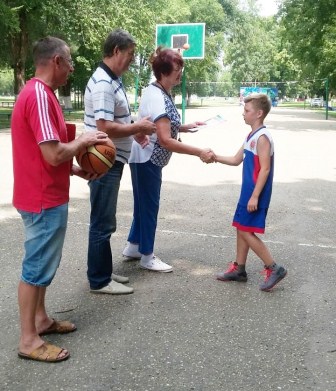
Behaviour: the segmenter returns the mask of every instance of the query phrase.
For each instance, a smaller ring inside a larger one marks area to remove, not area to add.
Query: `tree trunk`
[[[25,83],[25,68],[27,56],[28,46],[27,16],[26,11],[22,10],[19,16],[20,27],[20,31],[10,36],[11,43],[12,57],[12,62],[14,81],[14,93],[16,97],[23,87]]]
[[[71,82],[72,81],[68,80],[66,85],[62,86],[58,88],[59,98],[60,105],[61,105],[63,109],[70,110],[72,109],[71,94]]]
[[[187,107],[191,105],[191,95],[192,95],[190,90],[188,88],[187,91]]]

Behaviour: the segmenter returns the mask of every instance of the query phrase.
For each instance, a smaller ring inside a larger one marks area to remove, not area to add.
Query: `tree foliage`
[[[246,13],[240,15],[237,23],[234,27],[229,37],[224,59],[225,65],[230,66],[233,80],[250,81],[269,81],[271,77],[277,75],[277,65],[274,61],[277,39],[276,29],[269,20],[257,17],[253,14]]]
[[[292,58],[296,60],[300,67],[300,74],[301,78],[310,79],[316,79],[314,90],[324,91],[324,82],[322,79],[329,77],[332,85],[332,89],[335,93],[336,77],[335,61],[336,59],[336,2],[333,0],[321,0],[317,1],[309,0],[284,0],[280,12],[281,19],[283,40],[290,42],[290,49]]]
[[[258,15],[258,0],[245,0],[243,9],[241,0],[151,0],[133,0],[130,7],[129,0],[120,0],[116,2],[109,0],[97,0],[93,2],[88,0],[1,0],[0,5],[0,32],[3,38],[0,43],[0,68],[12,67],[15,80],[15,92],[17,93],[26,80],[33,72],[30,49],[35,40],[46,35],[56,35],[69,43],[75,64],[75,71],[71,78],[70,83],[82,92],[88,79],[102,57],[102,45],[109,31],[120,26],[128,31],[137,39],[137,59],[130,72],[124,76],[126,85],[134,85],[134,79],[140,80],[140,88],[148,83],[150,76],[150,68],[147,61],[150,55],[155,49],[155,36],[156,24],[191,23],[206,23],[205,46],[205,58],[201,60],[186,60],[187,81],[191,83],[224,80],[234,86],[245,81],[276,82],[279,87],[284,80],[301,80],[301,84],[281,86],[282,93],[318,94],[324,87],[324,79],[329,76],[332,90],[336,84],[336,71],[334,66],[336,58],[336,2],[332,0],[278,0],[281,5],[279,14],[275,17],[263,18]],[[307,79],[316,79],[316,83],[303,83]]]

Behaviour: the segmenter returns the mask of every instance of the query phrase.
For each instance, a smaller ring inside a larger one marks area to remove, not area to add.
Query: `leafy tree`
[[[139,38],[140,48],[147,45],[151,38],[149,32],[154,19],[153,14],[154,10],[149,7],[151,2],[146,1],[134,0],[130,8],[128,1],[121,0],[117,3],[105,0],[98,0],[94,2],[86,0],[62,0],[55,2],[48,0],[5,0],[5,4],[1,4],[1,10],[10,17],[1,20],[0,30],[5,38],[1,44],[2,53],[9,53],[1,56],[2,64],[8,64],[14,69],[15,91],[16,95],[24,84],[26,77],[25,72],[28,68],[28,75],[32,73],[31,59],[29,58],[32,42],[44,35],[53,35],[61,37],[71,44],[71,47],[78,70],[70,81],[75,81],[82,87],[84,79],[88,79],[88,74],[96,65],[101,56],[101,46],[108,32],[114,28],[122,26]],[[65,89],[69,95],[70,84]]]
[[[1,30],[4,38],[0,45],[2,54],[0,63],[9,65],[13,69],[14,75],[14,91],[16,95],[25,83],[26,77],[26,69],[29,69],[29,74],[32,73],[30,50],[33,42],[37,39],[45,35],[54,33],[58,36],[62,35],[63,27],[65,26],[64,19],[66,14],[69,22],[71,17],[67,12],[67,4],[72,2],[65,0],[56,3],[46,0],[4,0],[2,7],[8,17],[9,18],[5,24],[2,17]]]
[[[4,38],[0,44],[0,49],[2,54],[1,59],[1,63],[13,67],[15,78],[14,90],[16,95],[24,83],[24,72],[26,63],[28,46],[29,45],[28,38],[28,13],[29,13],[27,4],[23,1],[22,2],[5,0],[5,2],[1,4],[1,9],[4,13],[1,18],[0,30]]]
[[[224,41],[223,28],[225,25],[225,14],[223,9],[217,0],[193,0],[189,2],[191,12],[190,21],[194,23],[205,22],[205,55],[203,60],[186,60],[186,73],[189,81],[206,81],[213,80],[213,76],[217,74],[220,70],[221,66],[219,61],[223,48]],[[187,90],[188,98],[191,94],[189,87]]]
[[[13,95],[14,91],[13,90],[13,80],[12,73],[10,69],[2,69],[0,72],[0,95]]]
[[[137,58],[136,63],[129,73],[125,75],[125,84],[133,87],[135,78],[139,76],[140,88],[148,83],[151,73],[147,60],[155,48],[155,25],[161,23],[183,23],[206,22],[206,47],[204,60],[186,60],[186,74],[189,83],[199,81],[203,82],[221,80],[231,80],[233,84],[243,81],[276,81],[283,94],[295,93],[306,94],[324,92],[324,78],[329,75],[333,94],[336,83],[336,73],[334,65],[336,58],[336,4],[334,0],[282,0],[279,15],[275,18],[262,18],[257,15],[258,5],[257,0],[245,0],[245,10],[240,10],[241,0],[172,0],[168,2],[164,0],[133,0],[131,6],[128,0],[113,2],[109,0],[59,0],[55,2],[48,0],[1,0],[0,5],[0,32],[3,38],[0,43],[0,67],[8,66],[13,69],[15,77],[15,94],[19,91],[26,79],[32,75],[33,71],[30,54],[32,42],[44,35],[57,35],[70,44],[73,57],[75,61],[75,71],[66,87],[60,91],[60,95],[69,95],[71,86],[75,86],[76,90],[83,92],[88,78],[101,59],[102,45],[107,33],[113,29],[121,26],[132,34],[137,40]],[[316,83],[308,83],[284,84],[283,80],[306,80],[316,78]],[[224,86],[220,92],[225,93]]]
[[[277,29],[275,24],[272,19],[267,19],[259,17],[253,14],[242,12],[233,28],[231,33],[228,38],[227,43],[224,60],[225,65],[230,67],[233,80],[240,81],[269,81],[271,76],[278,76],[277,65],[274,60],[277,49]]]
[[[299,65],[301,77],[307,79],[315,79],[316,81],[312,86],[311,93],[322,94],[324,89],[324,78],[329,77],[331,82],[331,92],[335,94],[336,80],[336,72],[335,68],[336,52],[336,2],[332,0],[322,0],[318,1],[308,0],[284,0],[280,9],[281,23],[283,25],[282,34],[283,38],[290,43],[291,53],[293,57]]]

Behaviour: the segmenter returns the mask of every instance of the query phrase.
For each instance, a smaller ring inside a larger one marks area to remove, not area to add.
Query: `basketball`
[[[76,156],[76,159],[80,167],[85,171],[92,174],[103,174],[107,172],[113,165],[115,161],[116,153],[115,147],[111,141],[108,145],[102,144],[95,144],[95,145],[83,148]]]

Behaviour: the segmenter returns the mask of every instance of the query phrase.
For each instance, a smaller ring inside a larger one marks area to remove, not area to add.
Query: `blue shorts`
[[[258,210],[254,212],[248,212],[247,207],[242,205],[238,204],[233,220],[232,226],[236,227],[239,230],[248,232],[259,233],[265,233],[265,225],[268,208],[258,208]]]
[[[21,280],[28,284],[41,287],[46,287],[50,284],[60,263],[67,225],[68,213],[68,203],[56,207],[42,210],[42,213],[35,213],[18,210],[22,218],[25,230],[26,239],[24,244],[25,250],[25,255],[23,259]]]

